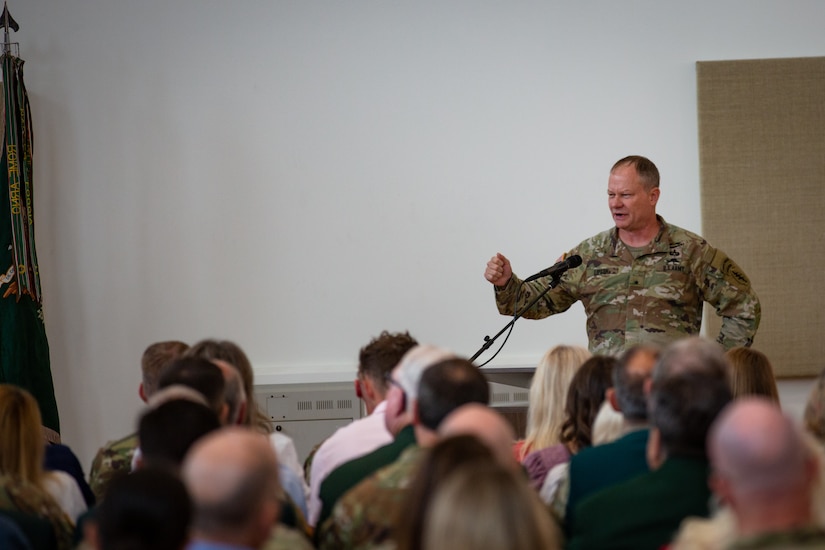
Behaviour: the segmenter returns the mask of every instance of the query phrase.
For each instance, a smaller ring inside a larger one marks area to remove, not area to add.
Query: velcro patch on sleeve
[[[726,282],[735,286],[741,290],[747,290],[750,286],[750,281],[742,269],[731,259],[723,252],[716,249],[710,262],[712,267],[722,273]]]

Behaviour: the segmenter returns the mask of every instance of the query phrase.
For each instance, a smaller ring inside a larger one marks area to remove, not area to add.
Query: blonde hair
[[[756,395],[766,397],[778,405],[780,404],[779,396],[772,366],[769,360],[765,354],[751,348],[741,347],[736,347],[727,351],[725,355],[730,365],[731,387],[734,398],[750,395]]]
[[[498,550],[504,547],[513,550],[556,549],[561,548],[560,537],[549,512],[540,501],[536,493],[527,485],[526,480],[495,463],[489,462],[481,464],[474,464],[455,471],[435,493],[432,504],[426,514],[423,536],[423,547],[429,550],[451,550],[457,548],[477,550]]]
[[[45,448],[45,443],[41,430],[42,419],[37,402],[31,394],[24,389],[8,384],[0,384],[0,474],[28,482],[42,489],[44,476],[43,463]]]
[[[529,400],[526,433],[525,440],[518,460],[523,459],[529,452],[551,446],[560,442],[561,427],[565,417],[565,405],[568,389],[576,372],[591,355],[587,349],[578,346],[558,345],[547,351],[536,368],[529,391]]]

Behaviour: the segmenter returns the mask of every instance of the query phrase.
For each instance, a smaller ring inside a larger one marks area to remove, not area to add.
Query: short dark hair
[[[358,374],[370,378],[380,391],[387,392],[386,377],[400,361],[403,356],[419,343],[407,332],[401,333],[391,333],[384,331],[359,350],[359,359]]]
[[[613,370],[612,379],[615,396],[622,414],[627,420],[640,421],[647,420],[648,416],[647,398],[644,387],[645,381],[651,377],[650,373],[643,375],[629,372],[629,366],[633,359],[641,353],[647,353],[653,355],[657,360],[660,354],[658,349],[651,346],[637,345],[628,349],[620,355],[618,361]]]
[[[451,358],[440,362],[424,370],[419,383],[417,400],[418,404],[418,413],[420,424],[431,430],[436,430],[445,417],[451,412],[462,405],[469,403],[479,403],[487,405],[489,401],[489,388],[488,381],[478,368],[466,359],[460,358]]]
[[[171,363],[161,374],[158,385],[158,389],[162,389],[172,385],[180,384],[191,388],[201,393],[216,413],[219,413],[225,401],[224,393],[225,387],[225,381],[221,369],[209,360],[197,357],[183,357]]]
[[[94,513],[103,550],[126,548],[137,550],[179,550],[187,540],[193,513],[192,501],[182,481],[172,473],[162,469],[146,468],[113,480],[104,499]]]
[[[272,433],[272,425],[268,416],[261,411],[256,399],[254,387],[254,374],[252,365],[247,355],[237,343],[229,340],[205,339],[196,343],[187,351],[186,356],[199,357],[209,360],[222,360],[232,365],[239,372],[246,397],[247,406],[243,420],[243,424],[252,426],[265,433]]]
[[[645,157],[637,155],[631,155],[618,160],[610,170],[611,174],[616,168],[627,165],[633,166],[642,181],[643,187],[648,191],[659,187],[660,179],[660,175],[658,169],[654,163]]]
[[[612,372],[618,361],[613,356],[594,355],[582,364],[575,374],[568,389],[565,407],[565,419],[560,430],[560,440],[577,451],[592,444],[592,429],[594,421],[605,398],[605,392],[611,386]]]
[[[186,453],[195,441],[210,432],[220,428],[220,422],[215,412],[202,404],[182,399],[176,399],[162,404],[155,408],[147,411],[139,418],[138,437],[142,456],[147,465],[178,468],[181,464]]]
[[[706,438],[711,425],[720,412],[732,399],[732,393],[726,373],[716,371],[686,371],[663,379],[654,383],[650,394],[650,419],[652,426],[658,429],[663,447],[669,456],[678,455],[692,457],[706,457]]]

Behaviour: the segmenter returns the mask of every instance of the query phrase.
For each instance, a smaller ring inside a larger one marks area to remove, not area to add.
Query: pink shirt
[[[344,463],[367,454],[380,447],[389,444],[393,438],[385,426],[384,419],[387,405],[386,401],[382,401],[376,407],[371,415],[353,422],[339,429],[321,444],[313,457],[310,475],[310,496],[308,506],[308,524],[314,527],[321,512],[322,504],[319,498],[320,486],[324,479],[336,468]]]

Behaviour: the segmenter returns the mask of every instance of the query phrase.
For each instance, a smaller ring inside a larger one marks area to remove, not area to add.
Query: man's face
[[[639,231],[654,223],[656,218],[655,209],[660,190],[656,188],[646,191],[633,165],[625,165],[617,168],[610,174],[608,184],[608,197],[609,207],[616,227],[621,230],[631,232]]]

